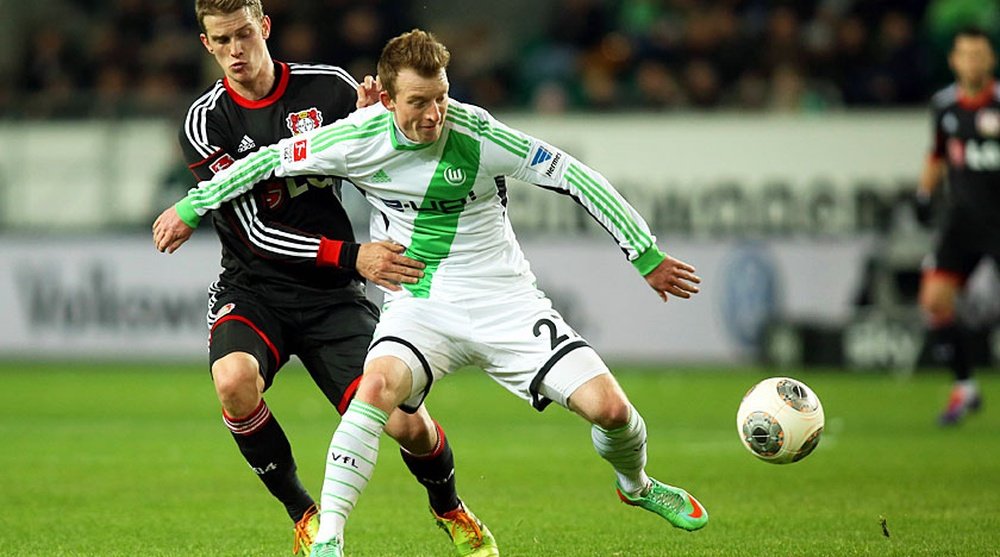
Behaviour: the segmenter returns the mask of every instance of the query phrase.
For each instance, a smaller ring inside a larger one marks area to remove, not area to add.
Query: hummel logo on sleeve
[[[551,159],[553,155],[549,151],[543,147],[539,146],[529,166],[534,166],[541,163]]]

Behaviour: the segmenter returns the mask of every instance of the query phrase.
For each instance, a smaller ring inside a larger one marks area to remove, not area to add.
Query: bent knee
[[[412,379],[409,368],[406,364],[397,358],[389,356],[383,356],[375,359],[367,365],[357,391],[356,397],[365,402],[384,408],[391,408],[399,405],[408,398]]]
[[[960,286],[957,282],[951,279],[932,275],[925,275],[919,292],[918,299],[921,308],[932,323],[946,322],[954,319],[956,299]]]
[[[229,400],[246,398],[250,394],[259,394],[262,388],[263,380],[259,372],[259,364],[252,355],[241,352],[236,352],[227,355],[215,361],[212,365],[211,372],[218,396],[224,404]]]
[[[631,411],[631,405],[626,395],[612,375],[608,373],[592,378],[570,395],[568,402],[571,409],[592,423],[606,429],[616,429],[627,425]]]
[[[625,398],[611,397],[601,402],[597,414],[594,418],[593,422],[597,425],[607,430],[617,429],[626,426],[629,421],[631,413],[631,406]]]

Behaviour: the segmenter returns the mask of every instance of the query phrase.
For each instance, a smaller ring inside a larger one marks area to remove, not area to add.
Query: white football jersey
[[[408,247],[405,254],[426,264],[425,275],[417,284],[407,285],[399,292],[387,292],[387,301],[397,296],[431,297],[454,301],[487,296],[516,285],[532,286],[535,280],[514,235],[507,213],[506,176],[572,196],[613,236],[641,275],[648,273],[664,259],[645,221],[603,176],[557,148],[498,122],[483,108],[449,100],[442,137],[430,144],[411,144],[399,141],[392,114],[380,104],[356,111],[344,119],[258,150],[190,191],[177,210],[191,210],[200,215],[245,192],[257,182],[272,177],[316,174],[345,176],[361,189],[377,212],[372,213],[371,232],[372,240],[392,240]]]

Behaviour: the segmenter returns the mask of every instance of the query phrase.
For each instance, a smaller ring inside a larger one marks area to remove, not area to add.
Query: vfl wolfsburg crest
[[[312,130],[321,126],[323,119],[321,111],[314,106],[306,110],[293,113],[289,113],[286,119],[286,125],[293,134],[296,135]]]
[[[449,167],[444,170],[443,176],[446,182],[454,186],[460,186],[464,184],[466,180],[466,174],[463,169],[455,167]]]

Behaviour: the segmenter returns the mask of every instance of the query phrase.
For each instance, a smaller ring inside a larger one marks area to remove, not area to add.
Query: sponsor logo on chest
[[[985,137],[997,137],[1000,133],[1000,113],[995,109],[981,109],[976,115],[976,128],[979,134]]]

